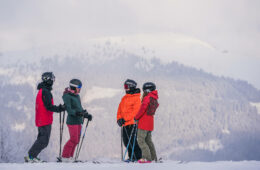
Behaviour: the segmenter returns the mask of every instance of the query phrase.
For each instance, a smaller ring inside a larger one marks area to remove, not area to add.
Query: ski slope
[[[207,170],[260,170],[260,161],[244,161],[236,162],[230,161],[208,162],[185,162],[171,161],[167,161],[163,163],[140,164],[138,163],[132,163],[110,162],[106,162],[98,164],[93,164],[92,162],[86,163],[53,163],[55,162],[47,163],[36,163],[32,164],[24,163],[4,163],[0,164],[0,170],[36,170],[34,169],[41,170],[81,170],[136,170],[141,170],[145,169],[154,170]]]

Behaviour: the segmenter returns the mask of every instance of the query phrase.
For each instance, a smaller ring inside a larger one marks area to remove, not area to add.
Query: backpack
[[[158,108],[159,104],[157,100],[152,97],[150,97],[150,102],[148,106],[147,113],[147,115],[154,115],[157,108]]]

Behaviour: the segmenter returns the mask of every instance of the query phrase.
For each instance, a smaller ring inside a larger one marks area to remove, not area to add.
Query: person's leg
[[[79,141],[79,134],[80,132],[78,130],[78,125],[67,125],[69,129],[70,138],[65,145],[63,149],[62,157],[64,158],[68,158],[73,157],[73,154],[71,153],[74,153],[75,148]]]
[[[71,150],[70,157],[73,157],[75,150],[76,147],[80,141],[80,137],[82,125],[77,125],[77,134],[75,134],[75,137],[79,137],[77,138],[78,140],[77,141],[75,140],[76,145],[74,145],[74,146]]]
[[[133,134],[132,136],[130,140],[131,140],[130,144],[129,145],[128,144],[129,143],[129,139],[131,135],[132,131],[132,125],[128,125],[123,127],[124,128],[123,131],[123,142],[125,147],[127,147],[127,144],[128,146],[128,150],[126,151],[128,151],[128,155],[129,159],[131,158],[132,150],[133,138]]]
[[[151,155],[149,147],[146,142],[146,139],[148,131],[142,130],[143,129],[138,129],[138,132],[137,137],[138,143],[141,149],[142,153],[142,158],[147,160],[150,161],[151,161]]]
[[[47,147],[49,142],[51,131],[51,125],[47,125],[47,126],[38,127],[38,135],[36,140],[30,149],[28,153],[30,158],[37,158],[38,154],[45,148]]]
[[[131,159],[132,153],[132,149],[134,138],[134,128],[133,130],[134,126],[133,125],[129,125],[128,127],[127,134],[128,132],[128,137],[130,138],[131,134],[132,134],[132,135],[131,139],[130,139],[129,138],[128,142],[129,142],[129,140],[130,140],[130,144],[129,144],[128,151],[128,155],[129,159]]]
[[[157,157],[156,152],[152,139],[152,134],[151,133],[153,132],[149,131],[146,138],[146,143],[147,143],[150,150],[151,156],[151,160],[153,160],[157,161]]]
[[[127,147],[128,141],[128,136],[127,138],[128,134],[127,131],[127,127],[125,126],[123,126],[123,142],[125,147]]]
[[[139,146],[137,139],[137,134],[136,135],[136,140],[134,148],[134,152],[135,156],[134,158],[137,160],[141,159],[142,157],[142,152]],[[135,128],[134,135],[135,133],[138,133],[138,129],[136,127],[135,125]]]

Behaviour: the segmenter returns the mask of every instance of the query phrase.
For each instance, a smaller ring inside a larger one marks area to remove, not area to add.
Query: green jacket
[[[66,123],[70,125],[74,125],[83,124],[83,118],[82,116],[78,116],[77,117],[76,112],[82,112],[83,110],[81,103],[80,96],[78,94],[76,95],[72,93],[69,92],[68,89],[65,89],[65,91],[62,98],[63,98],[64,104],[66,105],[66,109],[68,114],[67,115],[67,119]]]

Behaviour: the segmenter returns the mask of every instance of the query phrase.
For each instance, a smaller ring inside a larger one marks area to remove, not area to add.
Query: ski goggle
[[[81,83],[80,86],[79,84],[77,88],[81,89],[82,85]]]
[[[81,89],[82,85],[83,84],[77,85],[70,83],[70,87],[71,86]]]
[[[42,78],[42,80],[46,82],[49,81],[55,82],[55,76],[53,74],[49,77],[47,77],[47,76]]]
[[[126,84],[124,84],[124,89],[129,89],[129,86]]]

